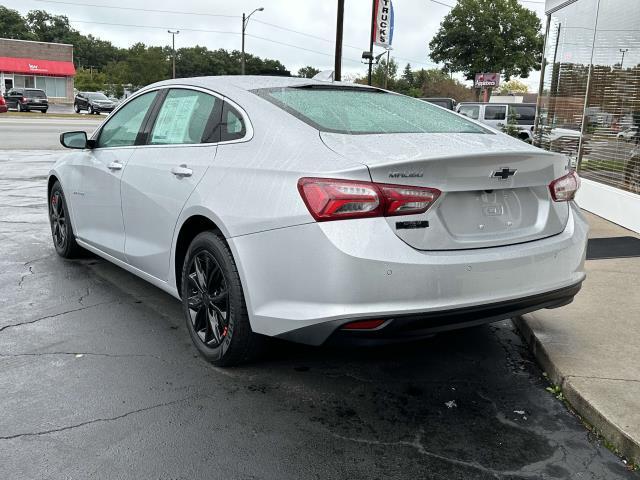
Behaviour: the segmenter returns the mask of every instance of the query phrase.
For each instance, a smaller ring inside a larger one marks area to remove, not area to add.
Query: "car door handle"
[[[177,177],[180,178],[186,177],[190,177],[193,173],[192,169],[188,168],[185,163],[177,167],[173,167],[170,172]]]
[[[114,161],[107,165],[107,169],[108,168],[113,171],[120,170],[124,167],[123,166],[121,163]]]

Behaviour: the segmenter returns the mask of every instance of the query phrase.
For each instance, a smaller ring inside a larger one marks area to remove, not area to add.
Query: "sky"
[[[30,10],[38,9],[67,16],[74,28],[85,34],[91,34],[125,48],[138,41],[150,45],[170,45],[171,38],[166,29],[181,30],[176,37],[176,48],[200,45],[212,49],[241,49],[241,13],[248,14],[260,6],[265,10],[254,13],[247,28],[246,51],[261,57],[279,60],[294,74],[299,68],[308,65],[324,70],[333,70],[333,63],[337,0],[183,0],[179,1],[157,0],[151,2],[143,0],[0,0],[3,5],[25,14]],[[403,69],[407,62],[414,68],[432,68],[437,66],[428,58],[428,43],[437,31],[441,21],[450,9],[441,3],[453,5],[456,0],[394,0],[395,26],[392,55]],[[371,0],[345,0],[343,55],[343,78],[362,76],[367,69],[360,59],[363,51],[368,50],[371,10]],[[544,0],[518,0],[525,6],[544,18]],[[532,91],[538,90],[539,72],[533,72],[525,81]],[[123,7],[148,11],[128,10]],[[99,5],[117,8],[104,8]]]

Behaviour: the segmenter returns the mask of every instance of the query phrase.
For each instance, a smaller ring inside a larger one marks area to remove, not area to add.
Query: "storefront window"
[[[583,141],[583,153],[579,170],[582,176],[619,188],[640,193],[640,159],[638,130],[640,126],[640,11],[637,0],[619,0],[615,2],[604,1],[600,3],[593,55],[593,66],[585,113],[585,135]]]
[[[637,0],[579,0],[550,15],[542,77],[540,101],[534,141],[539,147],[569,155],[583,177],[640,194],[640,11],[637,7]]]
[[[44,90],[48,97],[57,98],[66,98],[66,79],[62,77],[34,76],[15,75],[14,84],[15,88],[35,88]]]
[[[548,150],[563,153],[571,157],[577,164],[585,98],[587,87],[593,42],[595,31],[597,0],[580,0],[551,15],[549,19],[548,36],[545,52],[545,64],[535,140],[536,144]]]

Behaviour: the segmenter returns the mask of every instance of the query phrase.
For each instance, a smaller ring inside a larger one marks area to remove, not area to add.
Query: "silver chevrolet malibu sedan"
[[[372,343],[423,338],[437,332],[494,321],[544,308],[557,308],[572,301],[585,277],[584,265],[588,226],[573,200],[580,181],[563,156],[538,149],[457,114],[422,101],[368,86],[294,78],[237,76],[182,79],[148,85],[117,108],[88,139],[84,132],[62,133],[61,144],[76,151],[61,156],[51,170],[48,183],[49,214],[55,251],[67,259],[86,249],[143,278],[181,300],[187,327],[196,347],[205,358],[220,366],[233,365],[251,358],[266,335],[314,345],[326,343]]]

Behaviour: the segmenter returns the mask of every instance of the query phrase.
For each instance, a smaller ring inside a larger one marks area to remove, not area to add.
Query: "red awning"
[[[55,61],[24,58],[0,57],[0,72],[39,75],[47,75],[74,76],[76,72],[73,62]]]

